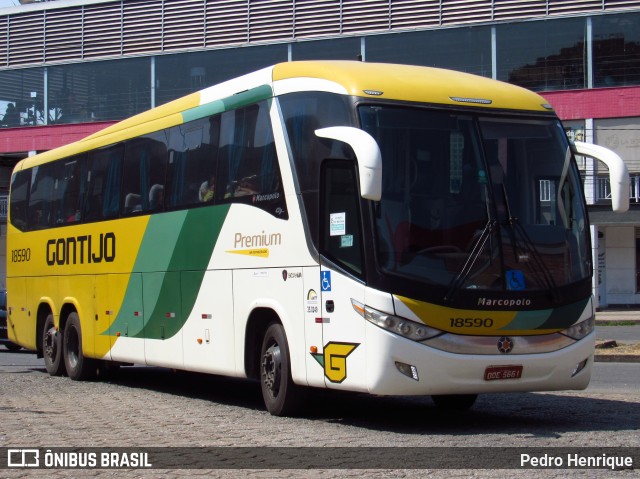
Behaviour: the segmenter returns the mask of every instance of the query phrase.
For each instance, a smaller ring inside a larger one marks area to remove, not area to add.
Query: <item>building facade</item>
[[[455,69],[516,84],[541,93],[557,111],[570,137],[610,147],[625,160],[631,173],[630,212],[621,215],[608,212],[608,185],[604,168],[586,160],[581,163],[591,220],[596,273],[594,287],[600,307],[640,304],[640,0],[118,0],[60,0],[0,9],[0,217],[6,218],[6,199],[12,166],[19,159],[78,139],[115,122],[201,88],[279,62],[310,59],[343,59],[423,65]]]

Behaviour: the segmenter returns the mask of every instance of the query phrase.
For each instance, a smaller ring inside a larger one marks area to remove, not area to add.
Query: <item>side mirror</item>
[[[349,145],[355,153],[358,165],[360,181],[360,193],[363,198],[375,201],[381,200],[382,182],[382,164],[381,153],[378,145],[374,138],[366,132],[360,129],[352,127],[339,126],[320,129],[315,131],[316,136],[340,141]]]
[[[604,147],[593,144],[581,142],[572,142],[574,154],[590,157],[603,162],[609,169],[609,175],[611,192],[612,208],[614,212],[626,212],[629,207],[629,175],[627,167],[621,158],[614,152]]]

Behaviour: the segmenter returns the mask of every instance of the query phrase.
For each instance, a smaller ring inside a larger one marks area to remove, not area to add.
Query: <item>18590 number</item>
[[[494,321],[490,318],[450,318],[450,326],[454,328],[481,328],[479,327],[489,328],[493,326]]]
[[[26,262],[30,261],[31,253],[30,247],[25,249],[19,249],[11,250],[11,261],[14,263],[22,262]]]

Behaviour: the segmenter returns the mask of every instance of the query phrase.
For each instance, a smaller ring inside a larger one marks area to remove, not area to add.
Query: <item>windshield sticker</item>
[[[345,211],[340,213],[330,213],[330,236],[340,236],[346,234],[346,215]]]
[[[345,248],[352,247],[353,245],[353,235],[342,235],[341,238],[340,248]]]
[[[526,288],[524,275],[522,271],[518,270],[507,270],[506,273],[507,285],[507,289],[512,290],[525,290]]]

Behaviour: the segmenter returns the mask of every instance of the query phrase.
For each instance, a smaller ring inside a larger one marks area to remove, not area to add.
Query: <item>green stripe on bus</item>
[[[188,122],[238,108],[273,97],[273,91],[269,85],[263,85],[220,100],[216,100],[190,109],[182,113],[183,122]]]
[[[214,206],[161,214],[152,216],[146,229],[134,267],[133,275],[141,274],[144,295],[141,299],[137,281],[132,278],[126,292],[119,313],[110,329],[112,331],[127,330],[129,337],[153,339],[168,339],[177,333],[183,326],[192,310],[221,229],[230,207],[229,205]],[[130,312],[140,309],[141,305],[143,310],[144,326],[141,321],[136,325],[131,321]],[[109,334],[108,330],[102,334]]]
[[[519,311],[511,323],[500,329],[504,331],[515,330],[536,330],[559,329],[565,329],[574,324],[580,317],[588,304],[589,298],[553,309],[530,311]]]

